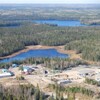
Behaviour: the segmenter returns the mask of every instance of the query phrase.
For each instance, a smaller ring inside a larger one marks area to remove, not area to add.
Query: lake
[[[82,25],[80,21],[76,20],[33,20],[34,23],[43,24],[49,24],[53,25],[54,24],[55,25],[64,27],[65,26],[87,26],[83,24]]]
[[[45,57],[52,58],[56,57],[63,58],[67,58],[70,56],[67,54],[63,54],[56,51],[58,50],[54,49],[39,49],[35,50],[30,50],[26,52],[24,52],[13,57],[4,59],[2,60],[0,60],[0,63],[4,62],[8,63],[6,62],[11,62],[17,60],[23,60],[27,58],[33,57],[37,58],[38,57]]]

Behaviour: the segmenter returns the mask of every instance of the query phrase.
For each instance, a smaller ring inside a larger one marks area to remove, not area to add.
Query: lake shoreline
[[[32,46],[26,46],[25,49],[19,51],[7,56],[1,57],[0,56],[0,60],[7,59],[5,58],[10,58],[22,53],[26,52],[30,50],[43,49],[56,49],[57,51],[57,52],[70,55],[70,58],[73,59],[81,59],[80,54],[76,54],[76,52],[72,50],[64,50],[64,45],[62,46],[48,46],[38,45],[34,45],[36,46],[30,45]]]

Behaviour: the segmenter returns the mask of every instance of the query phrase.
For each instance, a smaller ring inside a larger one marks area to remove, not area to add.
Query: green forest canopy
[[[2,7],[1,5],[0,10],[0,26],[13,25],[20,25],[17,27],[11,27],[9,28],[5,27],[0,27],[0,57],[6,56],[25,48],[25,46],[34,45],[46,45],[53,46],[66,45],[65,48],[67,50],[74,50],[78,53],[82,53],[82,58],[87,59],[85,60],[100,61],[100,26],[96,26],[74,27],[61,27],[46,25],[37,25],[32,23],[32,20],[43,19],[47,19],[66,20],[80,20],[81,22],[82,23],[90,25],[93,24],[100,24],[100,6],[98,5],[73,5],[59,5],[57,6],[49,5],[49,7],[46,5],[20,5],[8,6],[10,5],[5,5]]]
[[[78,52],[76,53],[82,53],[82,56],[84,59],[96,61],[100,61],[100,29],[99,25],[98,27],[60,27],[45,25],[39,25],[31,24],[30,22],[30,24],[19,26],[21,27],[11,28],[0,28],[0,55],[1,57],[6,56],[13,53],[25,48],[25,46],[32,45],[46,45],[53,46],[66,45],[65,48],[65,49],[70,50],[74,50]]]

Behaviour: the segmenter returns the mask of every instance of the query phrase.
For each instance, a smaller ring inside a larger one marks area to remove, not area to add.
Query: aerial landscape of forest
[[[100,4],[0,4],[0,100],[100,100]]]

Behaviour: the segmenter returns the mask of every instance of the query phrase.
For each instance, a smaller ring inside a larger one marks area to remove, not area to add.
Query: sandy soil
[[[71,59],[81,59],[81,55],[80,54],[76,54],[76,52],[71,50],[64,50],[64,46],[47,46],[38,45],[34,46],[26,46],[26,49],[21,50],[8,56],[2,57],[0,57],[0,59],[8,58],[13,57],[23,52],[27,52],[29,50],[44,49],[48,49],[53,48],[57,50],[58,52],[66,54],[69,54]]]

